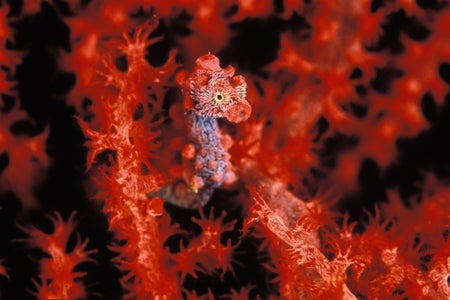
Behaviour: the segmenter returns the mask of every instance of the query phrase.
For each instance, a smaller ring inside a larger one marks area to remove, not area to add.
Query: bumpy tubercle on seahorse
[[[176,76],[176,82],[181,87],[184,99],[183,104],[187,121],[188,143],[184,148],[182,152],[184,172],[182,177],[166,185],[159,190],[148,194],[150,196],[158,196],[175,205],[186,208],[197,209],[208,203],[215,189],[220,187],[225,182],[232,180],[235,176],[232,170],[232,166],[229,160],[230,156],[223,144],[217,118],[226,118],[229,122],[238,123],[247,120],[251,113],[251,107],[246,98],[247,85],[244,77],[240,75],[235,75],[235,69],[231,66],[221,69],[219,59],[210,53],[197,58],[195,67],[191,73],[184,70],[179,72]]]

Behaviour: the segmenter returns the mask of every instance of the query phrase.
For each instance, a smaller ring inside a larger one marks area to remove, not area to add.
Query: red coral
[[[8,273],[6,268],[3,265],[3,261],[6,259],[1,259],[0,262],[0,275],[1,275],[7,278],[8,280],[9,278]]]
[[[86,275],[84,272],[77,272],[73,270],[78,264],[93,260],[88,256],[98,251],[94,249],[86,251],[86,247],[88,243],[88,239],[81,241],[79,237],[75,246],[71,249],[67,249],[69,239],[73,232],[75,226],[74,222],[75,212],[71,214],[68,220],[65,222],[57,211],[52,219],[54,228],[52,233],[46,233],[34,227],[22,227],[22,230],[30,236],[27,240],[31,247],[35,247],[40,249],[45,253],[49,255],[49,258],[42,258],[40,265],[41,272],[39,281],[33,280],[38,290],[36,296],[41,299],[60,299],[85,298],[87,295],[84,287],[78,279]]]
[[[302,217],[292,226],[286,223],[285,219],[275,211],[271,210],[260,194],[254,192],[252,196],[254,203],[245,227],[260,225],[258,228],[263,231],[263,235],[269,242],[269,252],[278,276],[276,280],[280,282],[280,292],[283,298],[289,299],[298,298],[309,298],[313,295],[321,298],[334,297],[342,298],[352,294],[345,284],[346,276],[345,272],[348,267],[356,262],[349,255],[349,251],[342,253],[338,248],[335,252],[335,257],[330,261],[321,251],[317,235],[319,227],[307,217]]]
[[[180,252],[174,255],[178,270],[181,271],[181,278],[183,279],[187,273],[197,279],[197,272],[210,274],[221,269],[222,278],[228,270],[233,271],[231,262],[233,250],[237,247],[237,244],[232,246],[229,239],[224,245],[221,241],[221,237],[224,232],[233,230],[236,221],[223,223],[223,219],[227,216],[225,210],[218,218],[214,219],[214,209],[211,209],[208,218],[205,217],[204,212],[200,209],[200,219],[191,218],[193,222],[199,225],[202,229],[201,235],[190,240],[188,247],[182,247]]]
[[[145,59],[146,47],[158,40],[147,38],[157,25],[156,20],[151,24],[145,24],[137,28],[132,35],[124,34],[121,40],[110,41],[108,46],[112,51],[104,54],[102,70],[98,72],[104,83],[103,90],[106,95],[98,95],[98,114],[102,116],[98,131],[94,131],[88,124],[79,119],[80,125],[90,140],[89,144],[88,168],[99,155],[107,150],[114,152],[115,156],[112,167],[100,166],[103,173],[98,180],[104,191],[96,197],[105,200],[104,212],[110,215],[110,229],[117,233],[118,240],[127,239],[127,244],[123,247],[112,247],[120,256],[114,260],[120,268],[129,273],[121,279],[124,288],[129,291],[129,297],[145,298],[150,294],[156,297],[165,295],[171,297],[177,294],[175,278],[164,266],[162,243],[158,227],[158,217],[163,211],[159,200],[150,201],[146,199],[145,192],[154,190],[158,183],[156,175],[148,173],[152,168],[148,163],[155,146],[155,140],[160,133],[155,129],[160,122],[157,117],[161,108],[164,90],[161,86],[176,68],[173,51],[166,64],[158,68],[150,66]],[[126,72],[119,71],[115,66],[111,55],[115,50],[126,57],[129,67]],[[146,95],[149,82],[153,87],[153,98]],[[134,118],[137,110],[145,111],[143,118]]]
[[[44,173],[45,169],[49,164],[49,160],[45,151],[48,134],[48,128],[40,134],[34,137],[22,136],[17,136],[8,131],[2,129],[8,128],[16,121],[23,120],[25,113],[17,109],[13,109],[0,122],[0,152],[6,152],[9,159],[9,164],[7,168],[0,176],[0,184],[4,190],[9,190],[16,194],[21,201],[24,208],[28,208],[36,206],[36,200],[34,194],[34,189],[40,182]]]
[[[16,134],[12,132],[12,126],[19,122],[30,121],[25,110],[20,108],[20,102],[14,87],[17,83],[13,80],[11,75],[15,75],[16,67],[21,62],[21,54],[15,51],[12,51],[7,48],[8,41],[13,39],[11,29],[7,26],[11,21],[7,14],[8,5],[4,4],[0,11],[0,64],[2,68],[0,75],[0,91],[3,97],[15,96],[14,103],[11,108],[5,103],[5,98],[2,98],[2,102],[0,116],[0,153],[4,153],[7,157],[8,162],[6,168],[0,175],[0,181],[1,193],[8,191],[13,192],[20,200],[23,207],[26,208],[35,207],[37,203],[34,194],[34,189],[38,186],[45,171],[49,164],[49,159],[46,152],[46,142],[49,132],[48,126],[41,134],[32,136],[25,134]]]
[[[74,206],[89,206],[83,213],[102,212],[108,225],[87,229],[91,240],[99,243],[99,269],[108,270],[112,282],[99,275],[98,279],[106,288],[97,295],[107,297],[179,299],[262,298],[303,299],[342,298],[449,299],[448,277],[450,273],[448,155],[450,47],[448,42],[449,4],[446,0],[414,1],[408,0],[336,2],[287,0],[272,1],[226,0],[197,2],[190,0],[156,1],[145,0],[37,1],[2,2],[0,12],[0,88],[3,96],[0,111],[0,169],[2,244],[14,241],[14,220],[20,216],[16,197],[26,209],[38,202],[43,209],[73,210]],[[34,280],[39,298],[84,298],[88,296],[82,282],[95,274],[95,267],[86,273],[73,271],[95,251],[86,249],[89,240],[78,238],[73,249],[67,249],[74,225],[74,213],[66,221],[56,212],[53,233],[46,233],[32,226],[18,226],[29,235],[28,244],[43,251],[39,279]],[[3,248],[1,254],[0,274],[7,278],[5,297],[21,299],[30,276],[23,280],[14,265],[22,260],[24,253]],[[88,180],[100,204],[83,199],[81,185],[84,156]],[[29,67],[33,60],[46,63],[40,75],[50,79],[40,86]],[[87,154],[81,151],[81,136],[67,134],[67,149],[54,142],[67,132],[85,134]],[[45,169],[60,155],[71,170],[62,175],[60,165],[53,165],[45,181]],[[51,198],[58,193],[74,195],[75,202],[59,202]],[[23,102],[18,97],[34,90],[49,90]],[[79,127],[63,120],[75,114]],[[27,210],[24,219],[43,212]],[[33,127],[29,134],[17,134],[26,126]],[[72,74],[60,79],[59,68]],[[36,127],[31,116],[43,116]],[[201,232],[186,234],[193,227],[200,227]],[[113,281],[118,286],[106,296]],[[182,61],[185,71],[175,73]],[[222,69],[220,62],[234,65]],[[61,97],[72,83],[74,88]],[[53,19],[61,28],[53,28]],[[45,102],[54,96],[59,100]]]

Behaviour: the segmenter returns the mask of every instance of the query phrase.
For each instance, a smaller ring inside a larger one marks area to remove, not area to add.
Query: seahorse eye
[[[214,95],[214,99],[217,104],[225,104],[229,102],[230,100],[230,95],[228,93],[220,91],[216,91]]]

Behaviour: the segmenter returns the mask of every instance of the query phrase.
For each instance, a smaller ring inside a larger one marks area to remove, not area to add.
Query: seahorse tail
[[[212,195],[214,188],[212,187],[203,187],[197,191],[191,188],[186,182],[182,180],[175,181],[177,182],[170,183],[166,185],[159,190],[154,192],[147,193],[148,198],[157,197],[161,197],[166,201],[177,206],[190,209],[197,209],[202,207],[208,202]]]

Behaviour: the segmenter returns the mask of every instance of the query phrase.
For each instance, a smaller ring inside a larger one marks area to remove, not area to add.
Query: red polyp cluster
[[[232,246],[230,240],[227,240],[224,245],[221,241],[221,236],[223,232],[230,231],[234,229],[235,221],[223,224],[223,220],[226,215],[224,211],[219,218],[214,219],[214,211],[212,208],[207,219],[202,209],[200,209],[200,219],[192,218],[192,221],[200,226],[202,231],[200,235],[191,239],[187,247],[181,247],[180,252],[173,256],[177,264],[177,269],[181,270],[181,278],[184,279],[186,274],[190,274],[193,278],[198,278],[197,273],[211,274],[220,271],[222,278],[228,270],[232,270],[231,260],[233,250],[237,245]]]
[[[81,126],[89,140],[90,153],[87,161],[89,169],[101,153],[112,151],[115,155],[108,157],[108,164],[98,164],[100,193],[96,197],[104,202],[104,212],[109,214],[110,229],[116,233],[118,241],[125,239],[127,243],[124,247],[114,246],[114,251],[120,253],[115,261],[120,268],[128,274],[122,278],[122,286],[129,291],[129,296],[144,299],[148,294],[156,298],[165,295],[174,296],[178,294],[174,275],[169,273],[164,264],[162,244],[158,228],[158,217],[162,212],[160,202],[156,199],[151,201],[146,198],[145,193],[154,190],[158,183],[158,175],[151,172],[152,168],[149,164],[149,159],[156,146],[154,141],[158,136],[157,126],[162,122],[157,117],[162,105],[163,88],[161,87],[170,77],[176,67],[173,54],[163,66],[157,68],[149,65],[145,58],[146,47],[155,42],[147,39],[157,25],[154,19],[152,24],[143,24],[130,35],[125,33],[121,39],[110,40],[107,45],[125,57],[128,65],[125,72],[119,70],[114,63],[114,52],[105,53],[98,72],[103,85],[97,87],[96,109],[102,115],[98,125],[98,131],[91,129],[86,122],[79,120]],[[146,95],[148,86],[152,87],[152,98]]]
[[[89,256],[98,251],[94,250],[86,250],[88,239],[81,241],[78,234],[76,244],[71,250],[68,244],[70,236],[73,234],[75,213],[72,213],[67,221],[64,221],[59,213],[55,213],[55,217],[52,218],[53,228],[53,233],[46,233],[34,227],[22,227],[22,230],[27,233],[29,237],[25,241],[29,244],[30,248],[37,248],[44,252],[49,257],[41,259],[40,266],[40,272],[39,280],[33,280],[37,291],[34,295],[40,299],[60,299],[87,298],[88,296],[83,285],[80,280],[86,273],[74,271],[75,267],[82,263],[93,260]]]
[[[262,1],[250,0],[151,0],[31,1],[0,1],[0,192],[0,226],[0,275],[0,293],[8,299],[24,299],[31,294],[42,299],[450,299],[450,146],[447,139],[450,128],[450,2],[446,0],[379,0],[339,1],[289,0]],[[50,229],[40,217],[54,214]]]
[[[14,40],[14,34],[9,26],[8,11],[8,7],[5,3],[0,10],[0,65],[2,69],[0,73],[0,91],[2,96],[0,108],[0,153],[5,161],[6,167],[0,174],[0,194],[5,194],[8,190],[16,195],[24,208],[36,207],[36,201],[33,191],[39,184],[43,174],[49,163],[49,159],[46,153],[46,142],[48,135],[48,128],[44,129],[41,133],[32,135],[28,133],[24,134],[18,134],[11,129],[21,122],[33,122],[28,118],[26,110],[21,109],[20,99],[17,96],[16,83],[12,76],[16,73],[17,66],[21,61],[21,54],[16,51],[7,48],[7,44]]]

